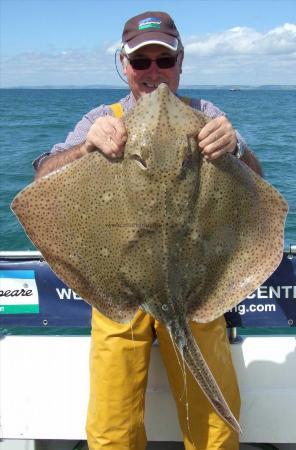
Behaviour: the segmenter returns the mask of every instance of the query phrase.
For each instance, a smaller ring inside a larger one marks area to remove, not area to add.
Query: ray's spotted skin
[[[267,279],[280,263],[282,257],[284,224],[287,212],[286,202],[277,191],[232,155],[227,154],[213,162],[206,161],[198,150],[195,138],[208,119],[182,102],[163,83],[153,93],[145,95],[124,118],[128,139],[122,159],[110,161],[99,152],[94,152],[33,183],[16,196],[11,206],[30,238],[59,277],[83,298],[111,319],[120,322],[129,322],[139,306],[166,325],[172,338],[197,382],[219,414],[238,432],[241,428],[230,410],[190,331],[189,321],[206,322],[213,320],[236,305]]]

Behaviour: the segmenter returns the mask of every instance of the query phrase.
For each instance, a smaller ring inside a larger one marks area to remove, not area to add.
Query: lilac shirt
[[[36,170],[42,160],[52,153],[71,149],[71,148],[84,142],[86,139],[87,134],[91,126],[99,116],[100,117],[114,114],[109,105],[101,105],[84,115],[82,119],[78,122],[73,131],[69,133],[64,143],[59,143],[53,146],[50,152],[45,152],[32,162],[34,167]],[[190,98],[190,106],[202,112],[212,119],[226,114],[220,110],[210,102],[202,99]],[[136,101],[131,91],[127,96],[119,101],[122,105],[124,112],[128,111],[135,105]],[[236,131],[238,141],[246,148],[246,144],[239,133]]]

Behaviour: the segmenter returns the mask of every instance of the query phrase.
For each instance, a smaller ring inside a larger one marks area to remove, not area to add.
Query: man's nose
[[[154,74],[154,73],[158,74],[159,72],[159,68],[155,60],[153,60],[152,59],[151,64],[148,70],[149,70],[149,73]]]

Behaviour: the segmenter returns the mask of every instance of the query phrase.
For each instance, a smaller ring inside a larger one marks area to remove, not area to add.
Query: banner
[[[42,258],[30,257],[30,251],[27,257],[0,256],[0,334],[11,333],[16,328],[27,328],[42,327],[46,329],[54,328],[59,329],[68,328],[75,329],[90,328],[91,314],[91,307],[57,277]],[[256,327],[260,328],[285,327],[296,327],[296,255],[284,253],[281,264],[268,280],[233,309],[225,314],[226,319],[229,327]]]
[[[90,327],[91,311],[91,307],[86,303],[74,292],[59,279],[42,259],[26,258],[0,258],[0,332],[4,333],[9,332],[9,328],[41,327],[48,328],[52,327],[57,328],[81,328]]]
[[[258,328],[287,327],[292,327],[296,326],[296,255],[284,252],[281,263],[277,269],[266,282],[259,287],[242,302],[225,315],[229,327],[254,327]]]

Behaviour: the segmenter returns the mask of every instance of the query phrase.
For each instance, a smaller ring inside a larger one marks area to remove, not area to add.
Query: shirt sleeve
[[[83,116],[81,120],[78,122],[73,131],[68,134],[64,143],[58,143],[53,146],[51,150],[42,154],[33,161],[33,166],[35,170],[37,170],[41,162],[46,158],[53,153],[57,152],[66,151],[84,142],[86,138],[88,132],[91,126],[99,116],[100,117],[113,114],[109,106],[105,105],[101,105],[101,106],[92,110]]]
[[[225,116],[227,115],[212,103],[209,101],[202,99],[191,99],[191,106],[194,108],[199,110],[212,119],[219,116]],[[239,132],[235,129],[237,140],[242,146],[244,150],[248,149],[248,147],[244,139]]]

